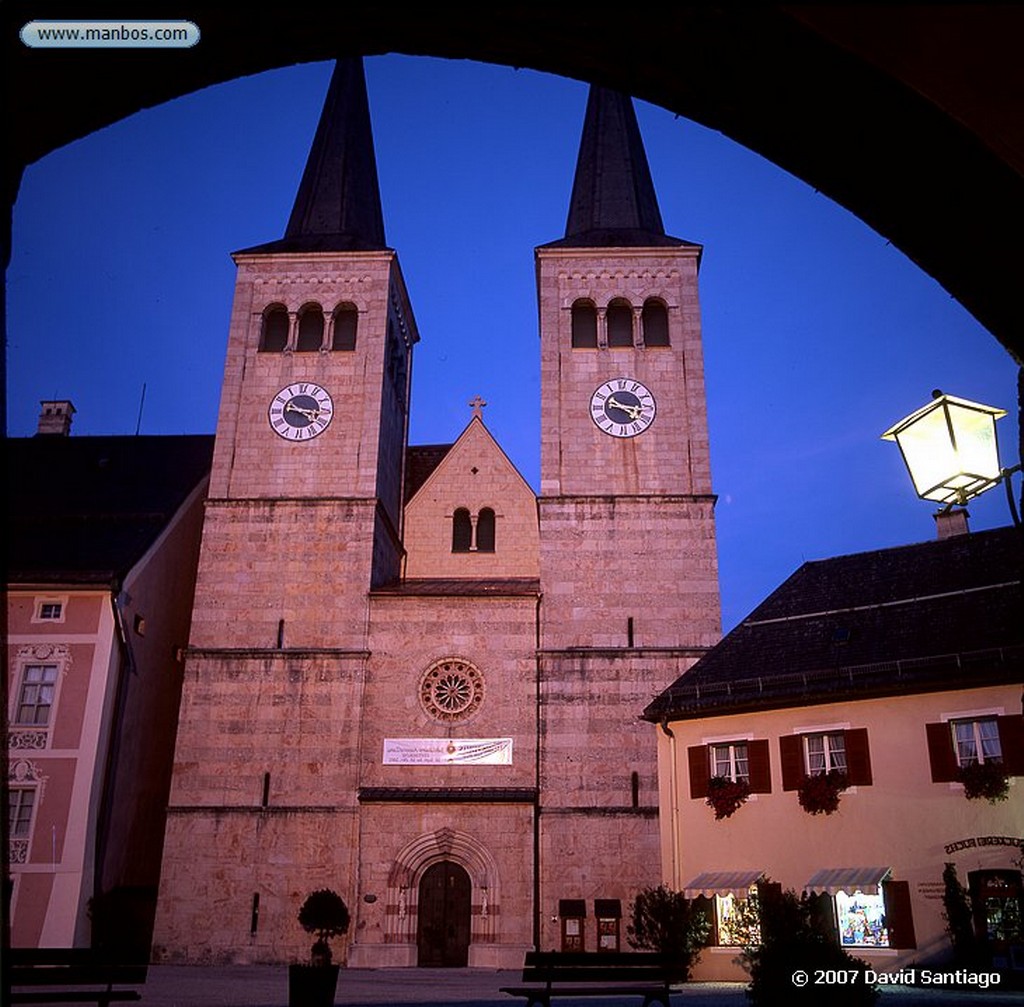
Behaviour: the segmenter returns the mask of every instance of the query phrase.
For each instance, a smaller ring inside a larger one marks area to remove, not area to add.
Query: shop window
[[[478,552],[495,552],[495,512],[489,508],[482,508],[478,515],[476,529],[476,548]]]
[[[751,793],[771,793],[769,742],[765,739],[714,742],[710,744],[690,747],[688,753],[691,798],[708,798],[708,782],[714,777],[719,776],[734,780],[744,780],[749,784]]]
[[[967,875],[974,916],[976,934],[988,943],[993,952],[1005,954],[1009,944],[1018,942],[1024,924],[1024,906],[1022,902],[1022,881],[1020,872],[1013,870],[978,870]]]
[[[684,889],[684,895],[693,901],[693,908],[705,917],[709,926],[706,944],[710,946],[737,947],[755,944],[760,940],[756,916],[752,908],[748,911],[750,897],[758,895],[759,899],[767,888],[780,891],[780,887],[763,881],[760,871],[739,871],[706,872],[693,879]]]
[[[265,310],[263,315],[259,350],[267,352],[281,352],[286,348],[289,334],[289,316],[287,311],[282,305],[272,305]]]
[[[1024,716],[993,713],[966,717],[955,717],[945,721],[925,724],[932,782],[951,782],[957,780],[961,768],[976,762],[999,761],[1008,776],[1024,775]]]
[[[830,929],[843,948],[882,948],[907,949],[917,947],[912,916],[909,882],[889,880],[889,868],[824,868],[813,877],[805,890],[815,908],[818,922],[826,931]]]
[[[572,348],[597,348],[598,343],[597,334],[597,315],[595,306],[591,301],[579,300],[573,304],[571,311],[572,328],[571,341]]]
[[[617,299],[610,302],[606,310],[607,342],[609,348],[619,348],[632,347],[634,343],[633,334],[633,313],[631,305],[625,300]]]
[[[14,723],[20,726],[49,726],[55,692],[58,672],[58,666],[54,664],[27,664],[23,668]]]
[[[660,301],[652,298],[644,302],[641,320],[644,345],[648,347],[668,347],[670,343],[667,307]]]
[[[472,544],[472,524],[469,511],[464,508],[460,508],[455,511],[453,516],[452,549],[453,553],[470,551]]]
[[[333,317],[333,326],[332,349],[336,351],[353,352],[356,348],[356,343],[358,312],[354,305],[345,303],[338,306],[335,310]]]
[[[854,729],[819,731],[780,737],[780,759],[784,791],[798,790],[806,776],[838,771],[846,774],[850,786],[868,786],[873,782],[867,729]]]
[[[324,324],[324,318],[322,310],[319,305],[307,305],[302,311],[299,318],[296,348],[297,352],[314,352],[319,350],[323,347]]]

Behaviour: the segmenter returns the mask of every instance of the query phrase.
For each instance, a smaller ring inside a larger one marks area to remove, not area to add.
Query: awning
[[[685,886],[684,894],[687,899],[729,894],[745,898],[751,886],[762,878],[763,870],[749,870],[745,871],[719,872],[703,872]]]
[[[877,895],[880,890],[879,886],[886,880],[891,872],[891,867],[860,867],[856,868],[828,868],[817,871],[804,887],[804,894],[818,894],[825,893],[832,895],[842,892],[849,895],[859,891],[864,894]]]

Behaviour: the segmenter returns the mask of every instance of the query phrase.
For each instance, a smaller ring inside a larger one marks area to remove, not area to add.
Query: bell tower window
[[[571,321],[572,327],[571,344],[573,348],[597,348],[598,344],[597,331],[597,314],[595,306],[588,300],[578,300],[572,305],[571,314]]]
[[[307,305],[302,311],[299,318],[298,333],[296,348],[297,352],[312,352],[320,350],[323,345],[324,323],[323,313],[319,305]]]
[[[260,350],[267,352],[280,352],[284,350],[287,344],[289,332],[289,318],[287,310],[282,305],[271,305],[264,312],[262,322],[260,345]]]
[[[358,313],[354,305],[350,304],[341,304],[334,310],[333,323],[332,350],[336,351],[353,352],[356,348],[356,340]]]
[[[650,297],[643,305],[641,321],[644,345],[648,347],[670,347],[670,341],[668,325],[668,316],[666,306],[660,301]]]
[[[616,299],[609,303],[606,311],[607,341],[609,348],[625,348],[634,346],[633,331],[633,313],[632,308],[628,302],[622,299]]]

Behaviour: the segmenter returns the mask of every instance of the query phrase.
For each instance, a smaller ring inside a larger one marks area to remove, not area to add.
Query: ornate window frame
[[[43,750],[48,748],[58,706],[62,682],[71,663],[70,648],[65,644],[34,644],[20,647],[15,658],[15,673],[8,718],[8,737],[7,742],[9,750]],[[53,685],[54,689],[46,724],[22,724],[17,722],[17,716],[26,684],[25,678],[28,667],[54,666],[56,670]]]
[[[450,656],[435,661],[426,669],[420,679],[418,692],[420,703],[424,711],[434,720],[449,724],[467,722],[477,713],[485,698],[485,681],[482,673],[472,662],[460,657]]]

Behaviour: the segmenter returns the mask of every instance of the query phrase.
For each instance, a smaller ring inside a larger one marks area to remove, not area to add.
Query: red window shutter
[[[997,720],[1004,770],[1008,775],[1019,776],[1024,775],[1024,716],[1020,715],[999,716]]]
[[[780,736],[780,764],[782,776],[783,791],[790,791],[797,790],[806,774],[804,765],[803,746],[802,737],[798,735]]]
[[[882,885],[890,947],[896,949],[912,949],[917,947],[912,913],[909,884],[907,881],[895,881],[889,880]]]
[[[771,793],[770,756],[770,747],[767,739],[762,740],[754,740],[747,742],[748,753],[749,782],[752,793]]]
[[[708,794],[708,784],[710,773],[708,747],[703,745],[689,747],[687,751],[689,768],[691,798],[706,798]]]
[[[948,723],[929,723],[925,724],[931,772],[932,782],[951,782],[956,780],[958,767],[953,746],[951,728]]]
[[[847,767],[847,774],[851,785],[871,785],[873,781],[868,742],[868,733],[865,728],[848,730],[844,732]]]

